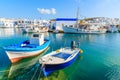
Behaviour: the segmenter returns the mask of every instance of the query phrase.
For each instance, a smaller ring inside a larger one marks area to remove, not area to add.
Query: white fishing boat
[[[48,27],[31,27],[29,28],[22,28],[22,32],[25,33],[33,33],[40,32],[41,33],[48,32]]]
[[[58,50],[52,52],[43,56],[44,57],[41,57],[39,61],[43,68],[43,71],[45,75],[49,75],[50,73],[56,70],[58,70],[66,67],[70,65],[75,61],[78,56],[79,53],[82,53],[82,50],[78,48],[75,47],[75,43],[74,40],[71,44],[71,49],[70,47],[62,48]]]
[[[40,30],[36,27],[23,27],[22,30],[23,33],[31,33],[38,32]]]
[[[90,33],[95,34],[106,33],[107,29],[104,28],[98,25],[92,25],[86,26],[88,25],[83,25],[79,27],[75,26],[77,25],[73,25],[71,26],[63,26],[63,29],[64,33]]]
[[[33,34],[32,38],[29,40],[27,40],[23,42],[18,44],[14,44],[9,46],[4,47],[5,50],[9,58],[12,63],[18,62],[20,60],[24,58],[30,57],[38,55],[47,49],[50,43],[50,40],[46,39],[44,39],[44,35],[42,34]]]
[[[60,32],[57,30],[53,30],[53,33],[57,33],[56,34]]]
[[[118,32],[118,28],[116,26],[112,25],[110,25],[107,30],[107,32],[113,33]]]
[[[40,30],[37,32],[44,32],[42,33],[47,32],[48,32],[49,28],[47,27],[39,27],[38,29]]]

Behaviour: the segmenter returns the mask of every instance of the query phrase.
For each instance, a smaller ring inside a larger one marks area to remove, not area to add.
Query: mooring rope
[[[33,80],[38,70],[38,66],[37,68],[31,79],[32,80]]]

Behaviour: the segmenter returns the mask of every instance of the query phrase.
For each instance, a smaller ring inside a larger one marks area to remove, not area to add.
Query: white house
[[[0,27],[3,27],[4,25],[4,23],[2,22],[0,22]]]
[[[15,25],[15,23],[13,22],[4,22],[4,26],[7,27],[14,27]]]
[[[67,25],[68,26],[75,25],[77,20],[77,18],[57,18],[53,20],[51,20],[51,27],[54,29],[61,31],[63,31],[63,30],[62,26],[66,26]]]
[[[15,25],[15,19],[10,19],[4,18],[0,18],[0,26],[3,27],[14,27]]]

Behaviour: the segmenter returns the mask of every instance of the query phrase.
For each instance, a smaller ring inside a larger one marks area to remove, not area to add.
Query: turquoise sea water
[[[49,46],[48,50],[38,56],[24,59],[19,62],[15,64],[11,64],[3,48],[1,47],[16,43],[18,43],[24,40],[29,39],[32,34],[22,34],[20,30],[21,29],[11,29],[13,28],[3,29],[1,27],[0,32],[0,80],[120,80],[120,33],[116,33],[98,34],[60,34],[46,33],[44,34],[47,39],[48,37],[51,41],[50,48]],[[41,73],[41,69],[38,61],[40,57],[52,51],[60,48],[66,46],[70,46],[70,42],[73,40],[77,41],[76,42],[80,41],[81,45],[80,46],[83,51],[83,55],[82,53],[73,64],[66,68],[54,72],[48,76],[47,77],[45,76]]]

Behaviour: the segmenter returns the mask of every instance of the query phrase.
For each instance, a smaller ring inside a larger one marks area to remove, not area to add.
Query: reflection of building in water
[[[43,33],[45,38],[48,37],[49,37],[49,33],[48,32],[44,32],[46,33]]]
[[[66,39],[68,45],[70,42],[70,40],[76,40],[74,41],[79,42],[79,40],[81,44],[83,41],[83,43],[87,41],[90,42],[94,42],[99,36],[102,38],[106,37],[105,36],[105,34],[64,34],[63,37],[64,35],[63,40],[65,41]],[[102,36],[103,37],[101,37],[101,36]]]
[[[84,34],[86,35],[81,35],[81,39],[82,41],[86,41],[86,40],[90,42],[94,41],[94,35],[90,34]]]
[[[63,37],[63,34],[55,34],[55,37],[57,41],[61,41]]]
[[[59,34],[49,33],[49,37],[51,41],[52,44],[51,45],[50,43],[51,47],[50,49],[55,50],[59,48],[63,47],[64,43],[63,40],[63,35],[65,34]],[[61,45],[62,43],[63,45]]]
[[[105,34],[83,34],[85,35],[81,35],[80,38],[81,42],[85,42],[86,41],[91,42],[95,42],[99,39],[101,38],[105,38],[106,37]]]
[[[1,28],[0,29],[0,36],[11,36],[15,34],[14,28],[3,28],[5,29]]]

